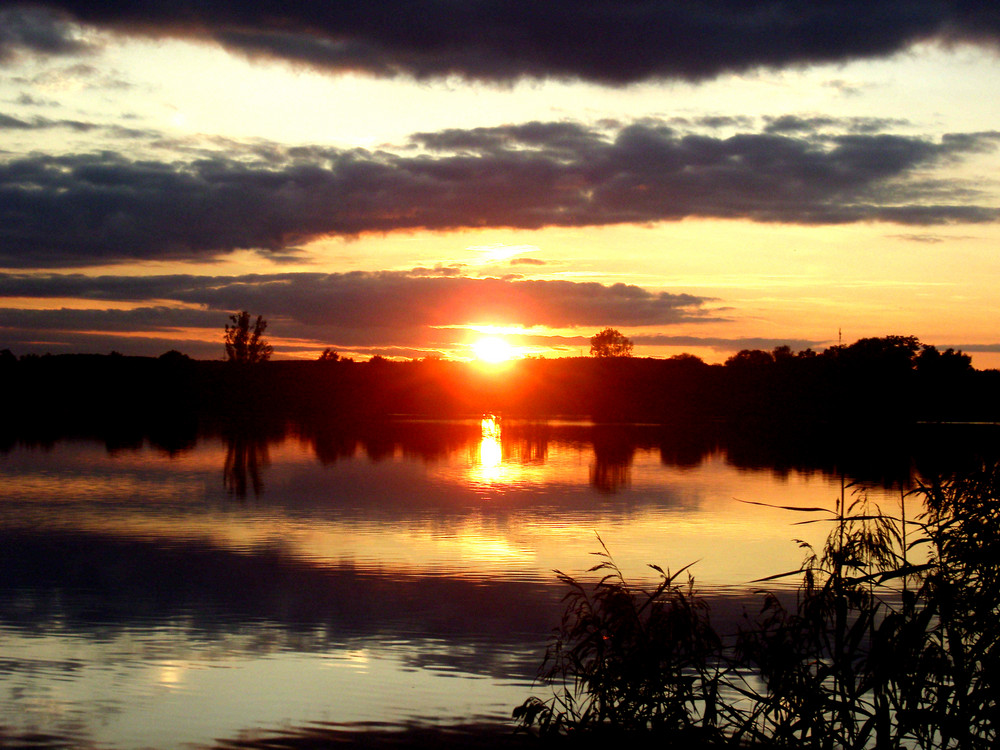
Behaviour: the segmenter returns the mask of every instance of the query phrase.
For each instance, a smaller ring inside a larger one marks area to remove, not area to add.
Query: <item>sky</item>
[[[503,340],[515,356],[586,356],[592,335],[611,326],[633,339],[638,357],[691,353],[716,363],[745,348],[822,349],[868,336],[911,335],[940,348],[961,348],[978,368],[1000,367],[1000,99],[1000,9],[992,2],[813,0],[655,2],[651,0],[400,0],[281,3],[263,0],[106,3],[66,1],[0,4],[0,346],[17,354],[78,352],[159,355],[173,348],[199,359],[221,359],[228,315],[243,309],[266,317],[275,358],[315,358],[327,347],[352,358],[474,358],[484,336]]]

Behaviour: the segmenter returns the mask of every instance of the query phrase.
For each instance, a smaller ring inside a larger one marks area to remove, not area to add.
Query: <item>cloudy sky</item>
[[[867,336],[898,334],[971,353],[977,367],[1000,367],[1000,11],[992,1],[892,0],[655,1],[651,0],[401,0],[277,3],[269,1],[65,2],[0,3],[0,346],[18,353],[109,352],[156,355],[173,348],[199,358],[222,358],[221,331],[230,313],[244,308],[268,318],[276,356],[314,358],[327,346],[349,356],[469,358],[482,335],[505,337],[518,355],[577,356],[602,327],[616,327],[634,340],[637,354],[662,357],[686,351],[719,362],[741,348],[822,347]]]

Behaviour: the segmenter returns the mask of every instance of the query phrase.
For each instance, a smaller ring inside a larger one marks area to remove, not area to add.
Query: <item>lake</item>
[[[720,622],[734,624],[759,578],[798,567],[804,552],[793,539],[823,542],[824,525],[794,526],[805,514],[756,504],[835,507],[838,498],[861,489],[886,509],[896,508],[915,463],[888,438],[865,441],[864,458],[851,467],[814,449],[811,459],[778,460],[751,439],[737,445],[703,438],[691,445],[676,428],[476,419],[444,421],[399,420],[344,429],[321,425],[260,430],[221,426],[192,435],[130,434],[124,437],[8,436],[0,445],[0,571],[0,744],[110,748],[208,746],[286,736],[324,727],[375,729],[508,722],[512,708],[532,693],[532,680],[561,611],[562,590],[552,570],[581,574],[594,563],[599,536],[629,576],[654,581],[648,562],[675,570],[687,564]]]

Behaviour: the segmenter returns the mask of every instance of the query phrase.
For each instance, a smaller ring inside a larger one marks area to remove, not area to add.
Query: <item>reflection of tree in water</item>
[[[509,455],[516,458],[518,463],[540,465],[546,462],[548,454],[548,444],[550,437],[550,432],[546,424],[528,423],[530,424],[516,426],[504,432],[504,443],[505,459]]]
[[[223,473],[224,485],[229,493],[241,499],[245,498],[250,487],[256,497],[264,490],[262,471],[270,465],[268,442],[265,436],[239,432],[226,435],[227,450]]]
[[[303,432],[303,437],[312,443],[317,458],[322,465],[330,465],[345,459],[351,459],[356,455],[358,447],[358,436],[350,432],[324,426],[307,432]]]
[[[636,445],[627,436],[622,428],[606,426],[594,427],[593,439],[594,461],[590,469],[590,485],[603,492],[612,493],[629,486],[631,481],[631,466]]]
[[[614,493],[621,489],[626,488],[630,485],[631,473],[631,466],[627,463],[623,464],[619,463],[603,461],[596,459],[590,470],[590,485],[603,492]]]
[[[480,437],[479,424],[438,422],[428,423],[383,420],[373,420],[342,425],[320,424],[305,424],[298,427],[299,436],[312,443],[320,461],[325,464],[355,457],[360,449],[373,461],[388,460],[400,455],[425,461],[437,461],[445,458],[450,454],[466,445],[478,444]]]

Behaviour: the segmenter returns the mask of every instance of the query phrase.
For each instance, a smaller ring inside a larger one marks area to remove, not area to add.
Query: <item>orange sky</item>
[[[350,18],[291,9],[278,26],[249,2],[239,23],[206,2],[200,24],[181,27],[167,15],[139,18],[70,1],[6,8],[0,44],[0,345],[16,353],[88,351],[157,355],[173,347],[198,358],[222,357],[221,330],[231,312],[244,308],[268,318],[276,357],[316,357],[326,346],[354,357],[472,357],[483,334],[505,338],[514,355],[586,355],[589,336],[610,325],[634,339],[637,356],[667,356],[687,351],[717,362],[744,348],[824,348],[839,341],[894,334],[968,352],[978,368],[1000,366],[998,228],[996,31],[941,2],[916,26],[886,24],[895,3],[874,4],[871,17],[829,12],[822,20],[790,0],[768,25],[745,16],[737,4],[721,26],[697,4],[644,4],[642,25],[597,2],[588,17],[553,2],[549,19],[486,9],[478,35],[459,11],[402,28],[391,3]],[[703,43],[670,49],[666,43],[686,29]]]

